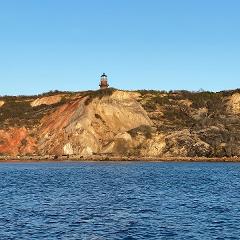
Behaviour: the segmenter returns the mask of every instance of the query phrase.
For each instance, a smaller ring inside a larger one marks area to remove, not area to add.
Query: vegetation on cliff
[[[14,154],[23,154],[27,151],[40,154],[98,154],[156,156],[186,156],[225,157],[240,156],[240,90],[224,91],[215,93],[202,91],[198,92],[180,91],[152,91],[144,90],[132,92],[113,89],[95,91],[79,92],[66,92],[54,91],[34,96],[6,96],[0,97],[0,154],[5,154],[4,150],[10,141],[14,141],[14,129],[27,129],[22,131],[16,130],[19,134],[19,147],[15,147]],[[21,149],[25,149],[23,153]]]
[[[175,132],[175,140],[177,139],[176,147],[170,146],[173,142],[170,138],[167,145],[166,152],[171,151],[171,147],[188,148],[187,155],[190,156],[201,156],[203,155],[209,157],[215,156],[219,157],[228,156],[239,156],[240,152],[239,146],[240,138],[240,124],[239,113],[231,111],[232,107],[230,103],[231,97],[240,92],[240,90],[239,89],[232,91],[224,91],[215,93],[211,92],[191,92],[185,91],[163,92],[141,91],[142,96],[141,101],[142,105],[148,113],[159,133],[170,133]],[[189,137],[184,130],[188,130],[191,140],[197,137],[199,141],[203,141],[208,147],[203,153],[200,147],[194,148],[194,144],[198,142],[189,142],[188,137]],[[240,97],[238,101],[240,105]]]

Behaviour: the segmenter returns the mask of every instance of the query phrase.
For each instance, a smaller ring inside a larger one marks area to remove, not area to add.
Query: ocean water
[[[214,239],[240,239],[240,164],[234,163],[160,163],[138,162],[91,162],[87,163],[79,162],[57,162],[53,163],[0,163],[0,239],[50,239],[64,239],[68,240],[77,239],[89,240],[122,239],[199,239],[203,240]]]

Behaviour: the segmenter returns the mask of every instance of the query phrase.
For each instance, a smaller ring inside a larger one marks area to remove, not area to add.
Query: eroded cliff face
[[[228,110],[230,113],[239,114],[240,114],[240,93],[236,93],[232,95],[228,98]]]
[[[5,130],[0,130],[0,153],[3,155],[12,155],[14,156],[20,154],[20,153],[24,155],[30,154],[34,154],[37,148],[36,149],[36,144],[35,139],[31,137],[28,131],[25,127],[20,127],[22,128],[12,128]]]
[[[211,93],[207,92],[197,93],[192,93],[184,91],[170,93],[153,91],[128,92],[109,89],[105,91],[93,91],[78,93],[52,93],[48,95],[32,97],[0,97],[0,155],[70,155],[87,156],[95,154],[107,154],[121,156],[142,156],[167,157],[202,156],[209,157],[240,156],[240,94],[238,90],[230,92]]]
[[[110,142],[114,141],[114,139],[119,133],[123,133],[133,128],[135,128],[141,125],[152,125],[151,121],[145,111],[132,95],[124,92],[116,91],[110,96],[104,96],[101,98],[95,98],[90,101],[88,96],[82,97],[64,105],[60,107],[54,112],[48,116],[46,116],[41,120],[40,133],[39,149],[41,153],[56,154],[72,154],[87,155],[98,154],[104,152]]]
[[[36,99],[32,101],[30,105],[33,107],[35,107],[43,105],[52,105],[58,103],[62,100],[62,95],[55,95],[53,96],[45,97],[41,97]]]

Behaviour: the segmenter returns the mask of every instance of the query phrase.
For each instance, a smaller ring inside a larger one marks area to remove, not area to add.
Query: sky
[[[54,90],[62,90],[79,91],[93,89],[98,89],[100,75],[104,72],[108,75],[110,85],[115,88],[133,90],[140,89],[173,90],[185,89],[195,91],[201,89],[215,91],[240,88],[240,0],[234,0],[38,0],[0,0],[0,95],[31,95]]]

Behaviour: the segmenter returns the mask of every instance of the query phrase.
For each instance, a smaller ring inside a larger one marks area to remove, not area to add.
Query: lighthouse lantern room
[[[100,89],[107,89],[109,87],[107,75],[104,73],[101,75],[100,84],[99,85]]]

